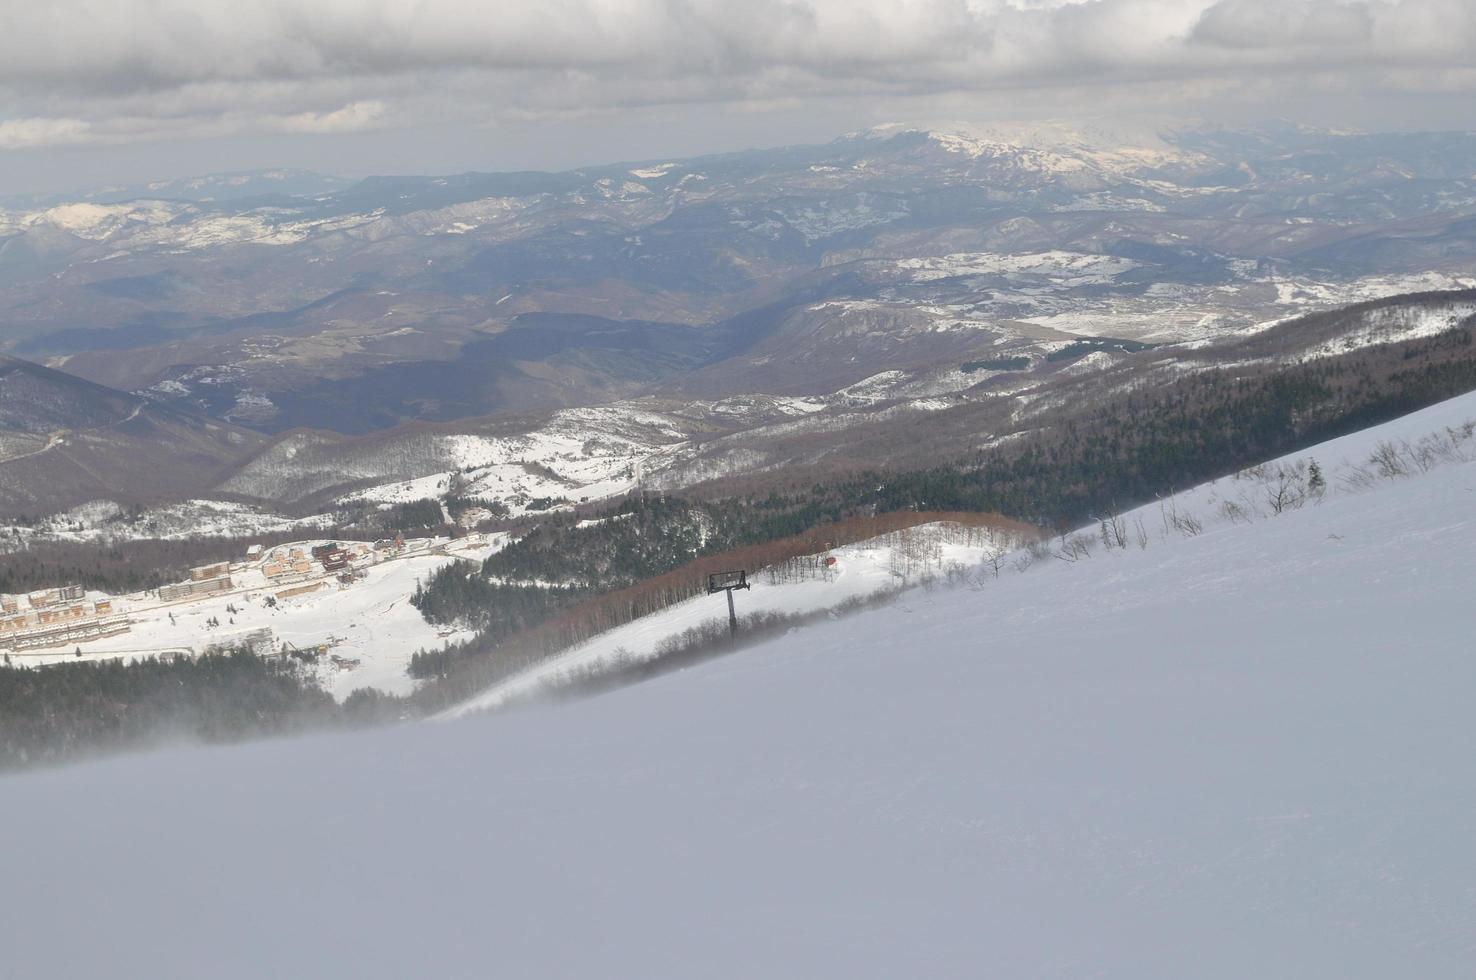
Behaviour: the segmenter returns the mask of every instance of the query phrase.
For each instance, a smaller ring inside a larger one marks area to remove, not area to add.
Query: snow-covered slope
[[[1205,521],[1198,533],[1150,527],[1147,542],[989,576],[974,588],[939,589],[590,701],[359,735],[142,756],[7,779],[0,922],[6,969],[18,976],[224,976],[1063,977],[1465,977],[1476,945],[1476,855],[1468,836],[1476,816],[1470,594],[1476,575],[1476,466],[1453,457],[1414,475],[1340,483],[1383,440],[1417,438],[1476,415],[1469,395],[1349,442],[1313,450],[1337,492],[1275,516]],[[1181,501],[1210,513],[1237,481],[1222,481]]]
[[[992,556],[1004,553],[1014,542],[1011,536],[988,529],[940,523],[922,525],[835,549],[815,558],[818,566],[807,572],[789,573],[773,568],[755,573],[735,604],[735,613],[746,619],[762,615],[801,616],[877,599],[913,586],[975,571]],[[664,643],[680,640],[683,634],[726,619],[726,604],[722,596],[705,595],[686,600],[598,635],[497,684],[472,699],[443,713],[448,719],[504,706],[593,675],[603,674],[659,659]],[[834,560],[834,565],[823,564],[824,556]]]

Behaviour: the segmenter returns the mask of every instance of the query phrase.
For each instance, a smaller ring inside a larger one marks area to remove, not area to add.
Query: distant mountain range
[[[22,195],[0,196],[0,207],[14,211],[37,211],[75,203],[116,204],[142,200],[183,201],[207,203],[248,202],[259,204],[268,199],[321,196],[343,190],[353,184],[352,180],[299,169],[279,169],[212,174],[137,184],[109,186],[68,194]]]
[[[8,201],[0,215],[0,343],[13,355],[49,367],[55,407],[76,398],[77,415],[4,420],[3,474],[70,457],[66,446],[28,457],[56,433],[107,433],[181,449],[178,455],[131,451],[156,463],[130,498],[230,489],[251,496],[278,497],[250,475],[258,449],[309,443],[335,482],[293,474],[291,498],[409,479],[463,465],[439,449],[431,460],[344,466],[344,446],[421,445],[428,430],[480,436],[587,429],[592,440],[654,448],[682,442],[685,480],[799,458],[772,450],[802,429],[849,431],[856,418],[903,405],[948,406],[982,382],[1028,386],[1068,368],[1080,374],[1147,350],[1185,350],[1243,340],[1284,319],[1392,295],[1476,287],[1476,136],[1468,134],[1333,134],[1280,125],[1252,131],[1196,130],[1119,137],[1044,124],[1019,131],[885,127],[818,145],[540,173],[372,178],[354,183],[297,171],[220,175],[41,201]],[[748,461],[709,460],[691,447],[761,429],[774,444],[745,446]],[[124,486],[104,466],[91,476],[48,476],[66,500]],[[0,402],[21,413],[41,374],[16,366],[0,380]],[[517,492],[540,498],[557,488],[530,477]],[[5,480],[26,508],[30,475]],[[622,450],[603,458],[623,473]]]

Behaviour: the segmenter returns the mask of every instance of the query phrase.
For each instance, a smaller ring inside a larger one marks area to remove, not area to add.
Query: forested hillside
[[[1429,338],[1379,346],[1290,366],[1271,363],[1207,368],[1158,389],[1120,393],[1094,404],[1065,406],[1051,417],[1051,424],[999,446],[925,470],[871,473],[757,496],[725,495],[711,487],[705,497],[637,495],[589,518],[555,514],[485,562],[482,582],[459,573],[432,580],[417,601],[433,620],[494,623],[472,643],[415,657],[411,673],[434,680],[416,696],[425,703],[444,703],[583,638],[585,621],[624,622],[590,614],[591,602],[569,609],[575,596],[639,594],[647,610],[687,597],[703,586],[703,556],[723,556],[730,567],[751,567],[731,549],[802,539],[812,553],[828,546],[848,521],[925,512],[998,513],[1049,530],[1065,530],[1296,449],[1374,424],[1476,388],[1476,357],[1468,325]],[[531,591],[559,588],[541,605]]]
[[[299,731],[331,724],[344,712],[303,673],[300,662],[287,658],[263,659],[246,650],[191,658],[151,659],[132,662],[83,662],[36,669],[0,666],[0,769],[67,761],[95,753],[112,752],[171,742],[229,742],[255,736]]]

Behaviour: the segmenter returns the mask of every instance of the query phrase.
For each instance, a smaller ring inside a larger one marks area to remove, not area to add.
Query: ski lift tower
[[[709,582],[708,593],[713,594],[720,592],[726,592],[729,616],[730,634],[736,638],[737,622],[733,596],[733,591],[750,589],[745,570],[735,570],[709,574]]]

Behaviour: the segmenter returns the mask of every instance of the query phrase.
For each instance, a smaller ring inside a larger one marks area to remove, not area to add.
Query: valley
[[[1056,332],[1004,339],[991,334],[989,347],[963,347],[955,359],[877,372],[841,388],[805,394],[751,392],[710,399],[655,394],[592,406],[405,427],[354,437],[323,431],[297,431],[270,440],[241,428],[196,418],[193,428],[216,433],[198,474],[171,464],[172,489],[146,468],[135,478],[114,462],[120,455],[143,463],[159,451],[180,458],[171,444],[118,445],[149,401],[115,392],[130,407],[95,430],[13,428],[13,454],[0,462],[0,479],[31,486],[34,472],[56,475],[48,499],[85,508],[37,515],[36,499],[18,490],[6,506],[40,528],[88,524],[86,515],[134,510],[132,521],[89,533],[149,536],[179,520],[170,514],[219,514],[218,533],[241,534],[297,523],[330,524],[338,507],[466,498],[490,504],[499,515],[514,517],[604,500],[638,489],[676,490],[725,479],[810,468],[822,473],[880,464],[911,465],[952,458],[1037,428],[1042,412],[1075,399],[1103,400],[1128,387],[1164,387],[1188,375],[1230,364],[1243,373],[1326,358],[1379,344],[1407,342],[1459,327],[1476,310],[1475,291],[1458,289],[1399,295],[1318,313],[1278,318],[1219,333],[1213,338],[1138,340]],[[113,467],[112,496],[94,479],[69,475]],[[814,341],[827,358],[844,344],[844,327],[838,335]],[[960,444],[952,434],[964,418],[971,426],[970,441]],[[839,324],[859,314],[849,307],[833,312]],[[18,400],[34,405],[37,395],[12,388]],[[74,383],[53,372],[58,391]],[[793,347],[781,356],[803,366]],[[937,416],[936,431],[916,431]],[[171,408],[147,409],[168,418]]]
[[[1476,185],[1466,172],[1476,141],[1456,133],[1400,138],[1271,127],[1241,134],[1187,130],[1121,137],[1042,124],[1027,132],[874,128],[826,144],[546,173],[374,178],[347,187],[304,174],[242,175],[64,200],[9,201],[0,216],[0,324],[10,353],[51,368],[52,401],[86,380],[127,411],[107,419],[0,420],[0,515],[40,520],[95,501],[164,512],[195,499],[219,509],[256,507],[267,521],[315,518],[346,504],[466,495],[496,501],[514,516],[646,488],[672,489],[802,465],[826,471],[866,462],[916,466],[939,448],[905,449],[927,416],[964,407],[976,446],[1014,437],[1033,406],[1062,397],[1074,376],[1140,373],[1144,383],[1217,360],[1281,323],[1373,300],[1476,288]],[[172,434],[133,440],[137,409]],[[1282,348],[1256,357],[1303,357],[1286,329]],[[279,187],[269,201],[230,188]],[[46,484],[49,510],[28,487]]]

